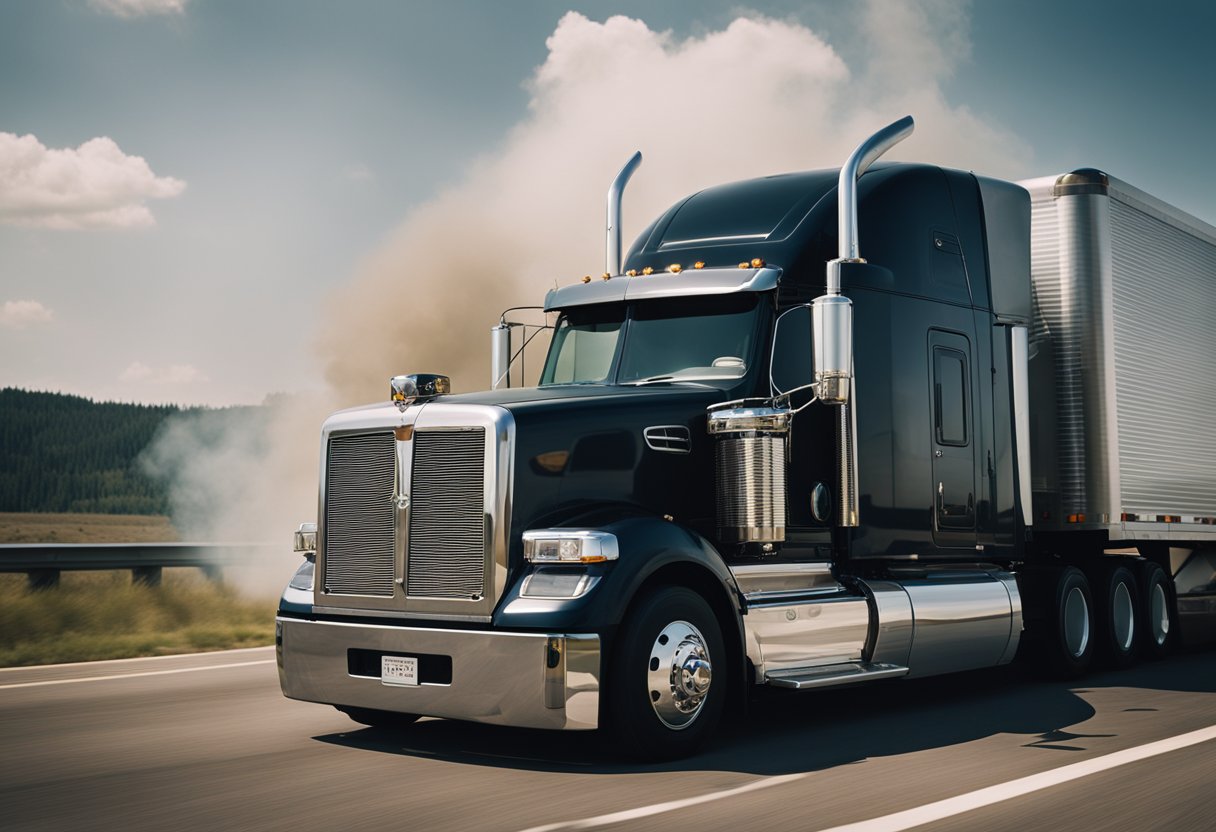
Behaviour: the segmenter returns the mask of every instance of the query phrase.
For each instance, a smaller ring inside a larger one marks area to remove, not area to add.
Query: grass
[[[132,584],[130,572],[63,573],[59,588],[40,591],[27,590],[25,575],[0,575],[0,667],[121,658],[269,645],[273,643],[275,607],[274,600],[252,600],[241,597],[231,587],[210,583],[193,569],[166,569],[161,587]]]
[[[0,543],[140,543],[175,542],[180,539],[178,532],[167,517],[155,515],[132,515],[0,512]]]
[[[133,585],[130,571],[63,572],[58,588],[30,592],[25,574],[0,574],[0,667],[172,654],[273,644],[275,599],[252,599],[241,596],[233,587],[207,581],[197,569],[164,569],[161,587]],[[0,543],[137,543],[178,541],[179,535],[167,517],[80,514],[0,513]]]

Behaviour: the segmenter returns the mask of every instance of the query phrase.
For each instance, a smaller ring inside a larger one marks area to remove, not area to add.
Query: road
[[[130,830],[257,829],[559,830],[576,829],[820,830],[860,822],[871,832],[908,828],[908,811],[950,799],[922,830],[1212,830],[1216,817],[1216,652],[1193,652],[1118,672],[1096,673],[1075,684],[1035,681],[1014,668],[816,693],[763,692],[745,721],[696,758],[664,765],[632,765],[601,749],[594,735],[551,733],[427,720],[399,733],[360,728],[329,707],[285,700],[279,694],[272,648],[199,655],[0,671],[0,825],[7,830],[117,829]],[[1130,750],[1149,756],[1130,762],[1112,755]]]

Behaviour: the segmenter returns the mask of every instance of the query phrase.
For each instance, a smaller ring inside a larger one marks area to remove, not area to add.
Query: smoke
[[[689,192],[723,181],[840,164],[860,138],[908,112],[917,117],[917,133],[891,155],[898,158],[937,162],[998,175],[1024,172],[1029,151],[1013,134],[945,101],[942,85],[967,53],[966,16],[957,2],[875,3],[862,5],[857,24],[868,45],[866,65],[850,68],[832,46],[807,26],[757,16],[739,17],[722,30],[681,40],[623,16],[597,23],[573,11],[564,16],[547,42],[548,57],[527,83],[531,96],[527,115],[508,133],[499,149],[478,161],[465,178],[407,216],[395,235],[332,300],[321,342],[328,380],[342,398],[356,401],[381,396],[388,376],[410,370],[450,374],[455,390],[481,390],[488,384],[488,329],[507,306],[540,303],[546,290],[603,271],[604,196],[608,183],[633,151],[641,148],[645,160],[625,194],[625,232],[635,236],[649,219]]]
[[[184,541],[251,545],[242,551],[246,563],[224,569],[227,581],[253,597],[276,597],[301,561],[292,551],[292,533],[301,522],[313,522],[316,514],[320,423],[332,404],[326,397],[295,394],[270,396],[261,406],[180,411],[169,418],[139,461],[143,472],[168,485],[171,517]]]
[[[968,53],[966,6],[950,0],[900,4],[872,1],[857,7],[856,33],[867,45],[864,62],[851,67],[831,44],[806,25],[754,15],[741,16],[722,30],[682,39],[620,15],[599,23],[573,12],[564,15],[547,41],[548,57],[527,82],[529,110],[494,150],[473,163],[465,177],[407,215],[391,239],[368,257],[355,276],[328,299],[318,346],[331,395],[327,401],[280,401],[244,433],[222,430],[200,445],[202,423],[181,423],[162,440],[175,448],[160,461],[175,469],[174,507],[207,538],[284,540],[297,523],[315,516],[317,428],[327,409],[386,398],[388,377],[409,371],[450,374],[456,392],[489,387],[488,331],[505,307],[541,303],[545,290],[603,271],[605,190],[631,152],[641,148],[645,160],[625,196],[625,232],[631,236],[678,198],[711,184],[755,176],[839,165],[860,139],[908,112],[917,118],[917,133],[891,155],[1003,176],[1026,174],[1030,150],[1008,130],[947,101],[942,87]],[[290,569],[275,575],[280,587]]]

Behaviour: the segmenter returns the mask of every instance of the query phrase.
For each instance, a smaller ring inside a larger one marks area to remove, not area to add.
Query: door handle
[[[944,516],[947,514],[944,496],[944,482],[939,482],[937,492],[938,509],[940,514]]]

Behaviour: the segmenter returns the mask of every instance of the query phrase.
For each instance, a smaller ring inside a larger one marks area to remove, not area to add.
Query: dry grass
[[[128,515],[49,513],[0,513],[0,543],[141,543],[176,542],[181,538],[167,517],[156,515]]]
[[[129,572],[63,572],[59,588],[41,591],[28,591],[24,574],[0,575],[0,666],[11,666],[121,658],[268,645],[273,643],[275,603],[272,599],[257,601],[243,598],[229,587],[209,582],[193,569],[166,569],[161,587],[133,586]]]
[[[120,658],[268,645],[273,643],[275,599],[252,600],[239,595],[232,587],[207,581],[197,569],[164,569],[161,587],[133,585],[130,570],[99,572],[63,572],[58,588],[30,592],[25,574],[0,574],[0,666],[11,666]],[[84,514],[0,513],[0,543],[147,543],[179,541],[179,534],[166,517]]]

